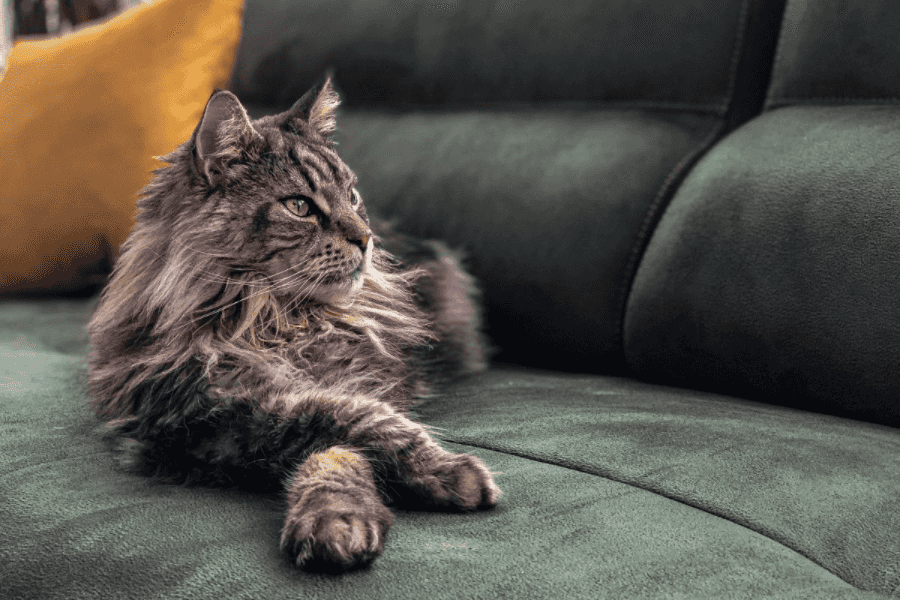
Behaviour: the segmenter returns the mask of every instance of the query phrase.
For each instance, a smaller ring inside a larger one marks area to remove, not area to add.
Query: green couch
[[[248,0],[243,40],[231,87],[259,115],[284,108],[331,66],[345,102],[338,117],[340,153],[359,176],[366,202],[412,235],[443,239],[465,251],[484,288],[489,332],[499,351],[489,372],[462,381],[417,411],[450,449],[480,455],[495,471],[504,494],[497,509],[466,515],[399,511],[383,556],[367,569],[339,576],[298,571],[278,552],[283,511],[279,498],[250,492],[156,484],[120,471],[97,436],[85,393],[86,324],[96,297],[11,300],[0,303],[0,597],[20,599],[127,598],[879,598],[900,595],[900,112],[900,4],[892,0],[628,0],[403,2],[390,0]]]

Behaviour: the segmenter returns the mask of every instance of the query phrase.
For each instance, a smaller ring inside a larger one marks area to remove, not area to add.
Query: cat
[[[191,138],[166,157],[138,200],[136,221],[88,326],[90,341],[88,394],[121,467],[173,481],[282,490],[288,504],[280,544],[295,565],[343,570],[365,566],[381,554],[393,516],[387,504],[427,505],[467,510],[496,506],[501,493],[484,461],[474,456],[446,451],[408,414],[411,407],[451,378],[484,369],[487,349],[479,323],[476,286],[455,255],[439,242],[420,242],[386,229],[381,236],[374,233],[354,174],[336,153],[332,138],[339,99],[329,74],[286,112],[251,121],[241,102],[230,91],[214,91]],[[407,257],[405,263],[389,252],[388,245]]]

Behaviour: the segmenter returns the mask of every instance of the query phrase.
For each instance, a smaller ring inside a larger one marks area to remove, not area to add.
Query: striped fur
[[[288,508],[280,545],[297,564],[343,569],[364,565],[380,554],[392,517],[384,503],[424,503],[468,509],[495,505],[501,493],[481,459],[443,451],[425,427],[406,416],[412,403],[431,394],[432,386],[484,368],[486,347],[480,331],[475,283],[461,270],[454,254],[442,244],[413,242],[390,232],[389,239],[406,261],[401,263],[372,231],[351,170],[338,157],[330,140],[338,98],[327,77],[287,112],[251,122],[237,98],[228,92],[214,93],[192,138],[168,155],[139,200],[136,223],[88,328],[91,340],[89,392],[95,412],[106,420],[106,433],[123,468],[172,480],[285,490]]]

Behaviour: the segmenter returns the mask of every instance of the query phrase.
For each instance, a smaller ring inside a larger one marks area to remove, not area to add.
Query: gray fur
[[[95,411],[107,421],[107,434],[124,467],[172,479],[265,486],[283,483],[289,504],[281,545],[299,565],[319,561],[343,569],[367,563],[380,553],[391,519],[382,502],[410,500],[469,509],[496,504],[500,493],[484,463],[474,457],[446,452],[405,412],[416,399],[429,396],[432,385],[485,367],[474,283],[444,246],[431,244],[437,260],[410,260],[405,267],[380,244],[354,186],[357,178],[338,156],[330,140],[338,98],[328,78],[285,113],[251,122],[238,99],[229,92],[214,92],[191,139],[169,155],[139,199],[137,221],[89,325],[91,341],[89,391]]]

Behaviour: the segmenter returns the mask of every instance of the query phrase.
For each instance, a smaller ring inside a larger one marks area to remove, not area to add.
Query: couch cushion
[[[900,103],[900,46],[897,42],[898,24],[900,20],[900,4],[892,0],[867,0],[863,2],[848,2],[844,0],[788,0],[767,100],[767,108],[796,104]]]
[[[684,597],[814,597],[839,593],[832,575],[856,588],[891,595],[900,584],[900,509],[900,437],[896,429],[719,395],[649,384],[626,378],[562,374],[520,369],[497,369],[457,385],[447,397],[420,410],[425,421],[439,429],[442,439],[571,469],[648,491],[693,510],[691,532],[704,538],[696,547],[696,560],[707,564],[734,588],[683,588]],[[619,539],[617,526],[612,538],[600,528],[593,555],[601,565],[612,552],[623,552],[640,565],[666,542],[663,537],[641,540],[640,534]],[[706,537],[716,528],[737,525],[745,529],[728,532],[731,541],[745,540],[750,531],[794,555],[770,553],[772,548],[737,559],[725,538],[719,542]],[[694,552],[675,540],[668,559],[659,559],[666,583],[678,585],[697,566],[684,554]],[[654,508],[641,515],[623,516],[625,528],[637,525],[631,518],[648,519],[659,534],[677,539],[681,521],[670,510]],[[798,559],[823,570],[818,582],[799,583],[792,571]],[[768,589],[756,579],[770,575],[757,570],[757,561],[773,561],[789,570],[775,576]],[[531,493],[553,495],[553,483],[547,481]],[[678,592],[663,585],[654,593],[678,596]],[[609,525],[608,505],[595,516]],[[518,498],[509,493],[504,501],[514,506]],[[502,489],[506,481],[501,475],[497,480]],[[743,563],[750,571],[741,573]]]
[[[161,165],[153,156],[166,154],[190,136],[212,91],[227,82],[235,56],[240,30],[242,0],[158,0],[129,10],[104,23],[57,38],[16,43],[8,58],[8,66],[0,81],[0,213],[0,294],[73,291],[101,284],[131,227],[136,195],[149,180],[151,170]]]
[[[744,126],[710,152],[684,182],[653,235],[634,283],[625,323],[625,346],[629,362],[641,377],[692,387],[709,387],[744,396],[900,426],[900,370],[900,328],[898,318],[900,235],[900,163],[897,159],[899,107],[871,106],[867,107],[796,107],[776,109]]]
[[[615,372],[625,370],[621,339],[621,320],[634,269],[657,218],[686,170],[719,136],[761,109],[782,0],[668,1],[650,2],[577,0],[562,10],[544,1],[502,2],[411,3],[395,1],[296,2],[251,0],[232,88],[245,99],[262,103],[250,113],[272,112],[274,105],[292,102],[327,67],[333,67],[347,109],[338,118],[341,155],[358,174],[365,200],[407,234],[445,239],[470,255],[472,272],[484,283],[489,331],[505,360],[571,370]]]
[[[466,515],[399,511],[384,554],[370,569],[339,577],[297,572],[276,548],[283,512],[279,498],[238,491],[160,485],[120,472],[95,434],[84,391],[85,323],[95,302],[0,302],[0,436],[0,581],[7,596],[25,600],[171,597],[198,598],[458,598],[739,597],[880,598],[898,586],[897,511],[900,464],[896,432],[886,428],[728,398],[644,384],[627,379],[499,369],[467,381],[418,411],[456,451],[474,451],[496,471],[505,494],[495,510]]]

